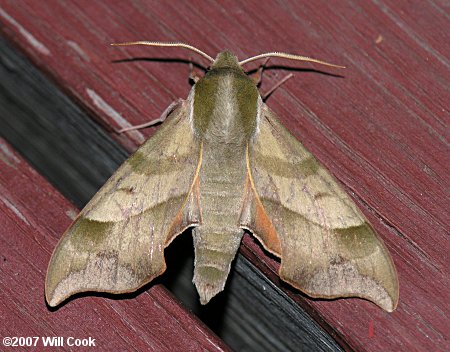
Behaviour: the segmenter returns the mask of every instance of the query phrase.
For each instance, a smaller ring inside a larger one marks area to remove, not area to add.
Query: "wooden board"
[[[49,2],[12,2],[0,1],[0,14],[3,33],[25,53],[130,151],[156,129],[117,135],[110,130],[157,118],[169,103],[179,97],[186,97],[189,87],[187,79],[189,53],[181,50],[137,48],[119,49],[106,46],[111,42],[145,39],[188,42],[211,54],[230,47],[241,59],[265,51],[288,51],[312,56],[348,66],[346,72],[326,71],[343,77],[308,69],[297,69],[298,64],[273,60],[264,80],[263,91],[284,76],[283,67],[296,76],[274,93],[268,102],[283,122],[330,170],[342,182],[386,242],[399,272],[400,282],[400,302],[397,312],[389,314],[362,300],[314,301],[285,286],[281,287],[346,346],[358,350],[402,349],[443,350],[448,349],[447,317],[449,312],[448,277],[448,203],[443,195],[449,183],[448,169],[449,159],[444,130],[448,116],[448,46],[445,36],[449,28],[444,6],[417,1],[363,2],[248,2],[236,4],[215,2],[105,3],[84,1],[65,4]],[[277,263],[268,257],[252,239],[245,238],[242,251],[246,257],[276,283]],[[199,57],[196,62],[206,64]]]

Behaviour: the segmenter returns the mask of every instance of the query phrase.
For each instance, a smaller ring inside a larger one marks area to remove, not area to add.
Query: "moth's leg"
[[[259,87],[262,81],[263,71],[266,65],[270,59],[270,58],[271,57],[267,58],[266,59],[263,63],[258,69],[255,76],[253,78],[254,82],[257,87]]]
[[[192,62],[189,62],[189,70],[190,68],[189,76],[189,80],[195,82],[193,83],[197,83],[200,78],[201,78],[194,70],[194,66]]]
[[[278,82],[270,89],[265,93],[261,95],[263,101],[264,101],[277,89],[288,80],[293,77],[293,74],[291,73],[285,76],[285,77]]]
[[[293,77],[293,74],[289,74],[286,76],[281,80],[265,93],[261,95],[264,102],[272,93],[289,79]],[[270,57],[268,57],[258,69],[256,73],[256,75],[253,79],[258,88],[262,81],[263,71],[266,67],[267,63],[270,59]]]
[[[170,104],[164,111],[160,117],[158,118],[142,124],[128,127],[116,131],[117,133],[121,133],[134,130],[142,129],[148,127],[164,122],[167,117],[181,104],[182,104],[183,100],[182,99],[178,99]]]

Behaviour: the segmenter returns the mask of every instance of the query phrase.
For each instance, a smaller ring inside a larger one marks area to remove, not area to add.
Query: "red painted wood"
[[[156,285],[133,298],[126,300],[107,299],[99,297],[88,297],[76,299],[54,311],[47,309],[44,296],[44,281],[47,265],[51,254],[64,229],[71,223],[73,217],[78,211],[24,161],[4,140],[0,139],[0,246],[1,250],[0,263],[0,308],[1,314],[0,337],[29,336],[63,336],[65,349],[76,349],[69,347],[67,338],[94,338],[96,349],[104,351],[199,351],[204,349],[210,351],[223,351],[228,349],[221,341],[192,314],[184,310],[163,286]],[[43,342],[39,339],[36,350],[42,350]],[[6,350],[2,344],[1,350]]]
[[[309,300],[294,290],[285,289],[338,338],[357,350],[448,350],[449,281],[448,264],[448,204],[444,192],[449,183],[449,156],[444,129],[448,123],[448,81],[449,26],[444,3],[400,0],[363,2],[349,1],[311,1],[181,2],[102,2],[80,1],[68,3],[24,1],[20,2],[0,0],[1,31],[12,41],[106,127],[121,128],[120,117],[134,125],[157,118],[170,102],[189,93],[188,66],[185,62],[153,61],[117,62],[129,58],[190,59],[206,65],[205,60],[181,49],[159,48],[114,48],[107,45],[112,42],[138,40],[184,41],[197,46],[211,55],[229,47],[241,58],[267,51],[287,51],[313,56],[347,66],[345,72],[317,67],[320,71],[343,75],[338,77],[308,70],[294,72],[296,76],[276,91],[268,102],[286,126],[341,180],[387,244],[399,272],[400,284],[400,303],[396,312],[389,315],[370,303],[357,299],[326,301]],[[277,264],[266,256],[257,244],[246,238],[241,251],[275,281]],[[131,150],[155,129],[150,129],[115,137]],[[263,91],[286,74],[281,70],[266,70]],[[311,68],[309,64],[271,60],[272,65]]]

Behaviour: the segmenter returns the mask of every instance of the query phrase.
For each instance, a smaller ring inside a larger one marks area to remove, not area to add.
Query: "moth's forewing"
[[[268,249],[281,256],[280,278],[313,297],[330,298],[355,296],[364,298],[372,301],[387,311],[394,311],[398,301],[398,281],[396,271],[389,253],[361,212],[336,181],[326,170],[278,121],[268,107],[264,106],[257,136],[249,145],[248,158],[250,186],[253,193],[253,204],[248,205],[253,211],[252,217],[247,214],[244,226],[252,230]],[[280,249],[274,239],[274,229],[278,237]],[[258,214],[263,210],[263,218]],[[261,226],[261,220],[265,225]]]
[[[78,292],[91,291],[118,293],[133,291],[164,272],[166,266],[163,253],[165,247],[173,238],[187,227],[199,222],[198,185],[196,178],[198,174],[200,155],[200,146],[192,134],[188,116],[190,101],[186,100],[174,111],[153,137],[140,147],[114,174],[87,205],[65,233],[55,249],[49,264],[46,280],[46,298],[49,306],[55,306],[70,296]]]

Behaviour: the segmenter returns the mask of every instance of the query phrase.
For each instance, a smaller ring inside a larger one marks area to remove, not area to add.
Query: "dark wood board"
[[[449,183],[449,157],[445,128],[448,121],[448,81],[449,23],[445,4],[437,2],[406,1],[372,2],[300,2],[296,1],[270,2],[132,2],[16,2],[0,1],[2,32],[101,124],[110,129],[143,122],[158,117],[171,101],[188,94],[187,61],[193,55],[182,50],[140,48],[120,49],[108,47],[106,43],[139,39],[189,42],[212,54],[228,47],[243,58],[265,51],[289,51],[317,57],[349,67],[343,72],[325,70],[340,77],[308,69],[312,66],[272,60],[272,69],[266,70],[263,91],[289,71],[296,76],[275,92],[268,102],[283,122],[344,185],[370,220],[392,253],[400,278],[400,303],[396,312],[389,314],[363,300],[313,301],[286,286],[281,287],[331,332],[351,348],[359,350],[448,350],[448,252],[448,203],[444,195]],[[276,262],[268,258],[254,241],[246,238],[241,250],[246,257],[276,283]],[[151,129],[123,135],[111,134],[131,151],[156,129]],[[153,59],[123,62],[127,58]],[[286,70],[276,69],[275,65],[287,65]],[[205,64],[199,57],[195,61]]]

